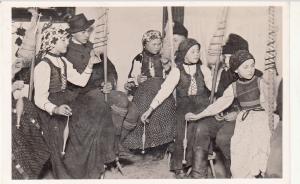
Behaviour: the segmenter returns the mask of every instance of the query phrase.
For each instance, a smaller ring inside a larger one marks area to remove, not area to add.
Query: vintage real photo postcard
[[[2,131],[5,135],[3,156],[5,163],[1,174],[4,181],[14,183],[27,182],[55,182],[59,181],[75,183],[118,181],[150,182],[142,179],[156,179],[160,182],[231,183],[288,183],[290,178],[289,89],[288,4],[283,2],[172,2],[88,2],[80,1],[56,2],[52,1],[38,2],[2,2],[1,7],[1,23],[3,39],[1,53],[5,58],[3,65],[3,83],[6,87],[1,95],[5,108],[1,108],[3,116]]]

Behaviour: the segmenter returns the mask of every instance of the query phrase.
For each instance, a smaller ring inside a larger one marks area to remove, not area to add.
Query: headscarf
[[[158,39],[162,40],[162,36],[160,32],[156,30],[151,30],[147,31],[147,32],[143,34],[142,41],[143,46],[145,46],[146,43],[156,39]]]
[[[198,45],[200,49],[201,47],[200,43],[198,43],[195,39],[189,38],[181,42],[178,48],[178,50],[177,55],[175,60],[177,61],[174,61],[178,64],[182,64],[184,61],[185,56],[190,48],[194,46],[194,45]]]
[[[230,57],[230,62],[229,60],[230,65],[230,69],[233,71],[237,70],[239,67],[241,65],[246,61],[250,59],[251,59],[255,60],[254,59],[253,55],[248,51],[246,50],[239,50]]]
[[[60,27],[55,27],[53,26],[47,29],[42,33],[41,46],[40,51],[44,52],[45,53],[49,51],[54,48],[55,45],[59,39],[67,38],[69,35],[66,31],[66,30]]]

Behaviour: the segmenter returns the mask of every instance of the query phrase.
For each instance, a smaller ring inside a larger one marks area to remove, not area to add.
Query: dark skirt
[[[175,125],[176,121],[175,112],[175,102],[172,93],[162,104],[153,111],[149,119],[149,123],[146,124],[146,133],[145,148],[150,148],[172,142],[174,140],[175,132]],[[150,78],[139,86],[137,90],[134,95],[133,101],[136,105],[140,116],[148,109],[152,101],[157,93],[160,89],[163,82],[163,78]],[[136,128],[128,135],[123,144],[126,147],[130,149],[142,149],[143,124],[139,118]]]
[[[51,159],[54,177],[62,179],[70,178],[83,179],[87,178],[94,179],[99,178],[100,174],[104,172],[104,164],[111,162],[115,159],[114,142],[114,136],[115,132],[109,106],[103,100],[98,89],[94,89],[87,93],[78,95],[70,91],[58,94],[51,94],[49,100],[57,105],[66,104],[72,108],[72,115],[69,122],[69,134],[64,157],[61,153],[63,148],[63,133],[68,117],[56,115],[51,116],[45,112],[41,112],[45,120],[45,129],[47,129],[47,141],[51,151]]]
[[[38,115],[38,110],[27,98],[23,98],[23,102],[24,104],[23,109],[23,113],[21,116],[20,125],[21,125],[19,129],[16,128],[17,119],[17,115],[14,110],[16,101],[12,100],[13,107],[12,120],[12,179],[37,179],[41,173],[42,169],[50,156],[50,152],[45,142],[40,125],[41,120]]]

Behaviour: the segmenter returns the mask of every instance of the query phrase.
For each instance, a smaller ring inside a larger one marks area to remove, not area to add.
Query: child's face
[[[92,30],[92,28],[90,27],[85,30],[72,34],[72,35],[76,41],[77,41],[82,44],[83,44],[87,43],[90,37]]]
[[[146,51],[147,49],[150,53],[154,54],[158,54],[160,51],[162,47],[162,43],[160,39],[155,39],[153,40],[152,40],[146,43],[145,45]]]
[[[186,39],[186,37],[182,35],[174,34],[173,37],[173,43],[174,51],[177,51],[180,44],[180,43]]]
[[[67,51],[67,47],[69,43],[69,39],[66,37],[64,38],[58,39],[53,49],[55,52],[56,53],[65,53]]]
[[[240,77],[247,79],[251,79],[253,77],[255,70],[255,61],[252,59],[250,59],[246,61],[242,64],[241,64],[237,70],[237,74],[238,73]]]
[[[200,58],[200,49],[198,45],[195,45],[191,47],[188,51],[185,57],[185,63],[192,64],[194,64],[198,62]]]

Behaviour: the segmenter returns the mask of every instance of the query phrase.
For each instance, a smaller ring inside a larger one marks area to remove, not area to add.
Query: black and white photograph
[[[289,138],[286,134],[289,128],[289,119],[286,107],[288,102],[283,95],[283,84],[289,80],[286,41],[286,3],[256,3],[248,4],[228,2],[211,4],[191,3],[122,4],[88,3],[67,3],[60,5],[50,1],[41,5],[37,3],[9,4],[9,27],[5,32],[9,53],[7,63],[11,72],[3,78],[10,83],[11,88],[5,99],[11,102],[6,106],[9,118],[5,123],[9,130],[5,130],[10,141],[6,148],[10,155],[8,161],[7,178],[12,181],[31,180],[39,180],[48,181],[66,179],[79,180],[84,183],[90,179],[169,179],[179,180],[200,179],[198,182],[243,179],[250,182],[274,179],[278,183],[289,178]]]

